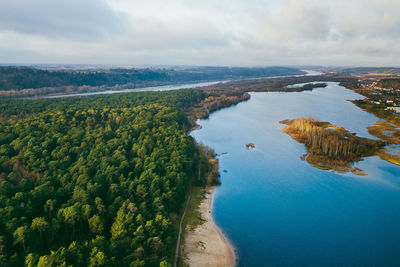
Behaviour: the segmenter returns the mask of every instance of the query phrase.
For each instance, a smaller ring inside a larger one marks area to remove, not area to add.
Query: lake
[[[191,133],[197,141],[211,147],[219,154],[226,152],[220,159],[221,186],[216,189],[214,197],[213,215],[216,222],[237,250],[240,266],[400,266],[400,167],[381,160],[376,155],[354,165],[366,171],[368,176],[357,176],[351,173],[339,174],[314,168],[300,158],[305,152],[304,145],[296,142],[288,135],[281,132],[283,125],[278,121],[303,117],[317,117],[323,121],[328,121],[365,137],[371,137],[365,127],[373,124],[379,118],[360,109],[347,100],[364,98],[359,95],[334,83],[328,83],[327,87],[296,93],[273,92],[251,93],[251,99],[234,106],[214,112],[209,118],[198,122],[203,128]],[[255,144],[255,150],[246,150],[245,144],[251,142]]]

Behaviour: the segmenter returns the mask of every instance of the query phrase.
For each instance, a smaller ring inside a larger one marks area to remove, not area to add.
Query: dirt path
[[[177,265],[177,261],[179,256],[180,244],[182,229],[182,225],[184,220],[185,214],[186,216],[187,211],[191,198],[191,186],[189,189],[189,194],[185,208],[180,221],[179,228],[178,236],[177,241],[175,254],[174,263],[174,267],[178,266]]]

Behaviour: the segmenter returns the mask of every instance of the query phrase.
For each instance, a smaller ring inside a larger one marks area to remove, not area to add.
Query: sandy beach
[[[232,247],[215,224],[211,214],[212,202],[212,198],[215,187],[211,187],[206,190],[206,195],[200,205],[199,210],[205,222],[192,231],[188,228],[185,235],[184,249],[185,257],[185,262],[191,267],[215,266],[216,267],[230,267],[235,265],[235,255]]]

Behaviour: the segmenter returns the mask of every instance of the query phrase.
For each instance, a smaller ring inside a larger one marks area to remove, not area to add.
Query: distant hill
[[[371,77],[371,78],[376,77],[396,77],[400,75],[400,68],[394,67],[358,67],[354,68],[347,68],[339,70],[339,73],[344,74],[349,74],[358,76]]]

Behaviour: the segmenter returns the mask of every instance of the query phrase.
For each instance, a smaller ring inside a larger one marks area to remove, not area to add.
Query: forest
[[[183,83],[220,80],[275,76],[280,75],[289,75],[302,74],[303,72],[295,68],[279,67],[262,67],[254,68],[232,67],[198,67],[176,68],[136,68],[80,69],[65,70],[63,69],[51,69],[51,70],[28,67],[4,66],[0,68],[0,97],[22,97],[43,95],[66,94],[89,92],[97,91],[129,89],[143,87]]]
[[[199,175],[195,166],[202,166],[203,171],[217,172],[214,165],[206,166],[207,155],[201,156],[193,139],[186,131],[191,126],[184,112],[197,103],[207,98],[208,94],[199,90],[179,90],[181,91],[135,93],[58,99],[0,101],[0,266],[171,266],[173,253],[177,234],[176,223],[181,212],[191,178]],[[210,174],[205,179],[210,180]]]
[[[77,86],[81,85],[96,86],[104,85],[111,86],[117,84],[124,84],[130,82],[150,80],[168,80],[168,74],[164,71],[155,71],[148,69],[137,69],[127,70],[123,72],[117,70],[103,71],[51,71],[28,67],[0,67],[0,90],[9,90],[14,89],[18,90],[26,88],[31,88],[52,87],[73,85]]]
[[[322,88],[327,86],[326,82],[338,82],[344,85],[350,85],[358,84],[358,80],[353,78],[332,76],[328,75],[322,75],[318,76],[295,76],[260,79],[251,79],[227,82],[225,83],[212,85],[201,88],[208,92],[220,93],[225,91],[246,92],[299,92],[308,90],[312,90],[315,88]],[[305,84],[299,87],[290,86],[297,84]],[[318,81],[318,83],[314,82]]]

